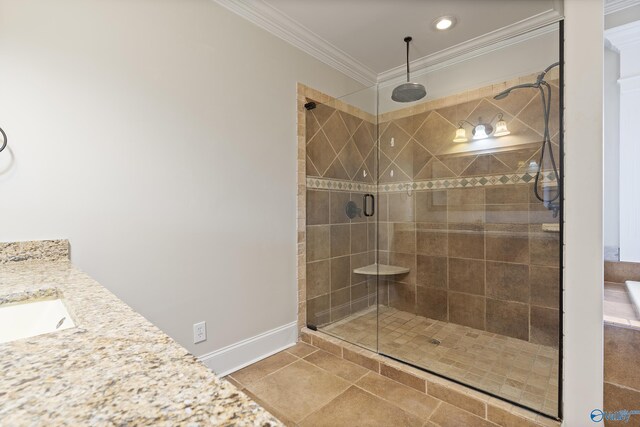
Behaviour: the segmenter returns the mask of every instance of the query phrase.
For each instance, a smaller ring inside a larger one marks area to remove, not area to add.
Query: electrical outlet
[[[206,322],[200,322],[193,325],[193,332],[194,344],[197,343],[201,342],[206,340]]]

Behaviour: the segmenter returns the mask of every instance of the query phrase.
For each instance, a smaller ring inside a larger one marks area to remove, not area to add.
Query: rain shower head
[[[393,101],[400,102],[413,102],[421,99],[426,96],[426,88],[422,84],[410,82],[409,57],[409,44],[412,40],[412,37],[408,36],[404,38],[406,44],[407,60],[407,82],[400,85],[394,88],[391,97]]]
[[[421,84],[411,82],[407,82],[395,87],[392,93],[392,100],[399,102],[412,102],[421,99],[426,96],[426,91],[425,87]]]

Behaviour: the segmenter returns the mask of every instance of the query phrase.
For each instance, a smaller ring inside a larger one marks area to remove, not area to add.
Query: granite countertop
[[[64,249],[65,241],[46,241],[44,250],[34,242],[17,247],[0,243],[0,305],[24,299],[37,298],[51,294],[61,296],[77,327],[52,333],[0,344],[0,425],[190,425],[280,426],[280,422],[228,382],[218,378],[185,349],[91,278],[77,269],[69,262]]]

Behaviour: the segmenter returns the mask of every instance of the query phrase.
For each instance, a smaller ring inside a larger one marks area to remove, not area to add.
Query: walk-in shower
[[[429,89],[429,96],[407,106],[397,95],[398,81],[383,83],[337,99],[324,96],[304,99],[306,135],[306,260],[304,282],[307,326],[382,355],[554,418],[560,416],[561,336],[561,272],[562,144],[561,113],[562,91],[561,24],[554,24],[483,50],[482,54],[474,51],[413,73],[412,81]],[[482,138],[465,138],[480,126],[484,126]],[[536,55],[521,55],[536,50]]]

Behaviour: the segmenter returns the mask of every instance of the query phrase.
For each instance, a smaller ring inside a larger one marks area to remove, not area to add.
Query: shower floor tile
[[[434,372],[546,413],[555,413],[557,409],[558,379],[558,364],[559,354],[557,349],[468,327],[426,318],[381,305],[377,314],[375,307],[352,315],[335,323],[319,328],[323,332],[375,351],[377,341],[380,353],[397,358]]]

